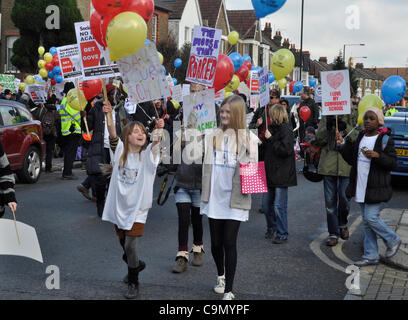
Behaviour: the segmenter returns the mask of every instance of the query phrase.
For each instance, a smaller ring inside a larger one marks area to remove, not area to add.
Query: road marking
[[[327,232],[323,233],[317,238],[310,243],[310,248],[315,255],[326,264],[332,267],[333,268],[338,270],[344,273],[345,272],[345,268],[331,260],[321,251],[320,246],[322,242],[326,237],[326,233]]]

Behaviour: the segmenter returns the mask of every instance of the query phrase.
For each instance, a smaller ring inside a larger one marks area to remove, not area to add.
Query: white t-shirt
[[[141,160],[139,160],[139,153],[129,153],[126,164],[123,168],[119,168],[119,161],[124,148],[123,142],[120,139],[114,155],[113,170],[103,214],[102,220],[113,223],[123,230],[130,230],[135,222],[142,223],[146,222],[148,211],[152,206],[153,196],[153,186],[157,168],[160,157],[158,153],[154,158],[151,148],[151,143],[141,154]]]
[[[211,180],[210,195],[208,203],[201,202],[201,214],[206,215],[210,218],[217,219],[227,219],[241,221],[247,221],[249,217],[249,211],[233,208],[230,207],[233,177],[238,163],[236,154],[228,152],[227,143],[228,143],[227,139],[224,139],[224,151],[215,150],[214,155],[214,163],[212,169]]]
[[[361,140],[359,145],[357,165],[357,181],[355,201],[358,203],[364,203],[366,194],[367,182],[371,164],[371,159],[368,158],[362,153],[361,148],[365,147],[369,150],[373,150],[377,139],[378,135],[370,137],[364,136]]]
[[[109,138],[109,134],[107,126],[108,120],[107,121],[107,117],[105,114],[105,124],[104,141],[104,148],[110,148]],[[112,112],[112,117],[114,126],[116,123],[116,112]]]

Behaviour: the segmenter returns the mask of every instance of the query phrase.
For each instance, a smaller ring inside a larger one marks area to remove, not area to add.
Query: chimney
[[[296,48],[295,44],[290,44],[290,49],[294,54],[296,52]]]
[[[327,57],[320,57],[319,60],[319,62],[326,63],[327,65],[328,61]]]
[[[263,33],[263,36],[269,40],[272,39],[272,34],[271,23],[266,23],[265,26]]]
[[[358,63],[355,65],[356,69],[364,69],[364,64],[362,63]]]
[[[282,44],[282,47],[288,49],[289,49],[290,45],[289,40],[288,38],[285,38]]]
[[[273,39],[278,46],[280,47],[281,45],[282,37],[280,31],[276,31],[275,35]]]

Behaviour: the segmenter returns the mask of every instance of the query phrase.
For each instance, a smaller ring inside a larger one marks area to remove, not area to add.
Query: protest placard
[[[90,80],[111,77],[120,76],[120,73],[117,64],[111,63],[107,49],[105,50],[96,42],[92,34],[89,21],[75,23],[75,27],[77,42],[80,48],[83,76],[85,80]]]
[[[183,84],[182,89],[182,93],[183,97],[189,95],[190,93],[190,84]]]
[[[190,55],[186,80],[190,82],[197,83],[210,87],[212,87],[214,81],[221,39],[222,30],[198,26],[194,26],[194,31]]]
[[[146,43],[136,54],[119,60],[118,65],[125,85],[128,92],[129,100],[132,103],[140,103],[145,101],[149,101],[157,99],[165,99],[171,96],[166,77],[163,73],[161,65],[155,45],[152,43]]]
[[[258,71],[250,71],[250,108],[254,110],[254,111],[258,108],[259,104],[259,75]]]
[[[16,93],[15,76],[13,75],[0,74],[0,86],[1,86],[3,91],[7,89],[8,89],[12,91],[12,93]]]
[[[322,88],[321,84],[320,84],[316,86],[314,91],[315,91],[314,99],[316,103],[321,103],[322,101]]]
[[[322,115],[333,115],[350,114],[351,112],[350,90],[349,71],[347,70],[339,70],[335,71],[321,72],[322,84]]]
[[[215,94],[214,89],[209,89],[186,96],[183,99],[183,124],[186,129],[197,129],[200,135],[206,134],[217,127],[215,104]]]
[[[46,86],[44,85],[28,85],[26,88],[26,92],[30,95],[31,99],[36,105],[44,103],[46,103],[47,97],[47,93]]]
[[[224,99],[224,96],[225,90],[223,89],[219,91],[215,94],[215,104],[220,107]]]
[[[137,104],[133,103],[130,102],[129,99],[126,99],[125,102],[125,106],[124,104],[125,110],[126,110],[128,114],[135,114],[137,109]]]
[[[183,100],[183,96],[182,89],[181,85],[177,85],[171,88],[172,92],[172,99],[177,100],[175,101],[182,102]]]
[[[59,58],[62,75],[64,80],[74,80],[83,76],[83,73],[81,59],[81,54],[79,46],[76,44],[70,45],[61,47],[57,47],[58,56]]]
[[[263,69],[258,72],[259,86],[259,95],[260,107],[262,107],[268,104],[270,100],[269,91],[269,77],[268,70],[265,66]]]

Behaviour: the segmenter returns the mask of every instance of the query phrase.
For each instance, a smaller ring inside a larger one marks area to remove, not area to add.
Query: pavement
[[[359,285],[349,290],[344,299],[347,300],[408,300],[408,209],[395,209],[387,208],[380,211],[380,216],[387,224],[391,228],[402,238],[402,244],[396,255],[390,259],[385,259],[385,254],[386,248],[382,240],[379,240],[379,247],[381,263],[379,265],[360,268],[359,273]]]

